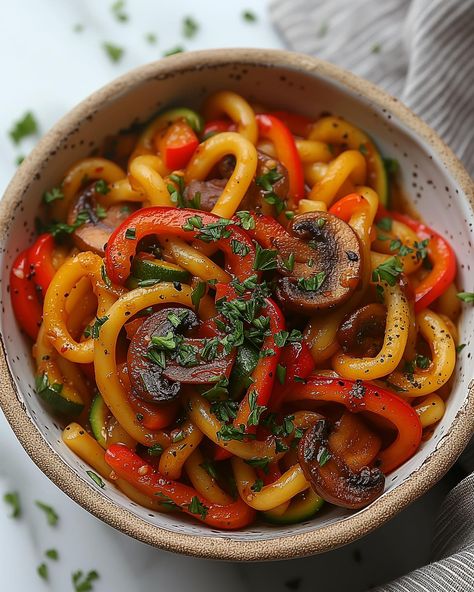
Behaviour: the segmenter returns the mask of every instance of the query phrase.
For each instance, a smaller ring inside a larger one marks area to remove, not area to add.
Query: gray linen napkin
[[[399,98],[436,130],[462,161],[470,174],[474,176],[474,0],[273,0],[270,5],[270,18],[290,49],[313,55],[337,64],[372,81]],[[433,546],[432,563],[377,589],[378,592],[474,592],[474,477],[473,473],[452,490],[444,502],[438,518]],[[463,467],[474,471],[474,447],[472,443],[461,459]]]
[[[372,81],[400,99],[434,128],[463,161],[469,173],[474,176],[474,0],[273,0],[270,5],[270,16],[275,26],[289,47],[293,50],[314,55],[339,65]]]

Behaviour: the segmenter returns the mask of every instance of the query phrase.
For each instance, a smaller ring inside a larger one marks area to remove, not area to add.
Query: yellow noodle
[[[218,91],[207,98],[203,107],[204,114],[205,118],[209,120],[216,119],[225,114],[237,125],[239,134],[253,144],[257,144],[258,134],[258,129],[254,111],[247,101],[241,96],[231,91]]]

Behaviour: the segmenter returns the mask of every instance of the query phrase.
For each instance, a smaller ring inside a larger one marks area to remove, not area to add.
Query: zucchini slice
[[[99,392],[97,393],[92,403],[89,414],[89,421],[93,435],[97,441],[104,449],[107,447],[106,440],[106,424],[110,414],[110,412]]]
[[[265,520],[274,524],[289,524],[298,523],[310,519],[317,513],[324,503],[324,500],[320,497],[310,488],[300,494],[292,500],[287,510],[282,514],[269,510],[262,513]]]
[[[36,377],[36,391],[39,397],[51,408],[53,412],[70,417],[77,417],[84,410],[84,404],[82,399],[79,394],[69,387],[61,383],[50,383],[47,374],[44,373]]]
[[[139,255],[134,258],[132,265],[132,276],[139,280],[156,280],[168,282],[188,282],[191,278],[191,274],[180,266],[160,260],[152,258],[148,258]]]

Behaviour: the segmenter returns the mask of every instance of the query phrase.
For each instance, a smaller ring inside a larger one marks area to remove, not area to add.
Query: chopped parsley
[[[377,221],[376,226],[380,229],[388,232],[391,231],[393,222],[391,218],[387,217],[382,217],[384,218],[381,218]]]
[[[231,236],[231,231],[228,227],[232,222],[230,219],[220,218],[217,222],[208,224],[200,227],[199,231],[196,236],[196,238],[204,242],[208,243],[215,242],[224,238],[227,238]],[[200,218],[199,215],[195,217]]]
[[[261,457],[263,458],[257,458],[249,459],[245,460],[246,463],[254,468],[262,469],[266,474],[268,471],[269,466],[270,462],[270,459],[266,457]]]
[[[264,190],[263,197],[264,199],[269,205],[273,205],[277,214],[283,212],[286,206],[286,201],[280,198],[273,190],[273,185],[283,178],[283,175],[279,173],[275,167],[264,174],[256,177],[255,183]]]
[[[45,231],[51,234],[56,237],[62,234],[71,234],[78,228],[84,224],[90,221],[90,213],[86,210],[81,210],[78,214],[73,224],[71,225],[61,222],[53,222],[52,224],[48,225]]]
[[[176,312],[170,312],[167,316],[167,320],[172,324],[174,328],[178,328],[184,321],[188,316],[189,312],[185,309],[181,310],[179,310],[175,313]]]
[[[116,19],[120,22],[125,22],[129,20],[129,18],[128,14],[124,11],[125,7],[125,1],[123,0],[118,0],[112,4],[111,8],[112,12]]]
[[[25,159],[25,156],[23,155],[18,155],[15,160],[15,164],[18,166],[22,164],[22,163]]]
[[[287,343],[297,343],[302,341],[303,337],[302,332],[296,329],[292,329],[291,333],[285,330],[280,331],[274,335],[275,343],[278,347],[283,347]]]
[[[210,401],[218,401],[224,397],[228,397],[228,390],[229,382],[226,377],[218,377],[212,387],[201,393],[204,397]]]
[[[145,39],[149,44],[153,45],[157,43],[157,37],[155,33],[148,33],[145,35]]]
[[[21,517],[21,507],[20,500],[18,492],[8,492],[4,494],[3,499],[5,503],[11,507],[11,512],[10,517],[15,519]]]
[[[199,229],[203,228],[203,224],[202,217],[198,215],[194,215],[194,216],[189,217],[186,221],[182,226],[183,230],[188,231],[194,231],[195,229]]]
[[[360,144],[359,149],[360,152],[365,156],[369,155],[368,154],[368,150],[366,145],[364,144]]]
[[[376,282],[379,281],[385,281],[388,285],[393,286],[397,283],[398,278],[403,271],[403,266],[401,260],[397,256],[393,256],[385,261],[373,270],[372,275],[372,281]]]
[[[179,430],[173,434],[171,439],[172,443],[177,443],[181,441],[185,438],[185,433],[182,431],[184,430]]]
[[[251,437],[252,435],[245,433],[245,426],[241,425],[238,427],[231,425],[224,424],[221,428],[216,434],[219,439],[225,441],[237,440],[238,441],[243,441],[246,436]]]
[[[252,214],[248,211],[239,211],[235,213],[238,219],[239,217],[239,222],[241,227],[245,230],[250,230],[255,229],[255,220]]]
[[[50,191],[46,191],[43,195],[43,199],[44,203],[48,204],[54,201],[65,198],[62,189],[59,187],[53,187]]]
[[[254,259],[253,269],[257,270],[266,271],[272,270],[277,268],[277,251],[272,249],[267,249],[263,248],[257,243],[255,243],[256,250],[255,261]]]
[[[466,346],[466,345],[467,344],[463,343],[456,346],[456,353],[460,353]]]
[[[85,575],[82,570],[78,570],[72,574],[72,581],[74,588],[74,592],[89,592],[93,590],[93,584],[99,577],[99,573],[95,570],[91,570]]]
[[[104,264],[102,264],[101,267],[101,276],[103,281],[107,288],[111,288],[112,284],[110,279],[108,275]]]
[[[161,350],[169,351],[173,351],[177,348],[178,342],[177,337],[172,331],[168,331],[166,335],[158,336],[152,336],[151,341],[154,347]]]
[[[256,493],[261,491],[264,485],[264,483],[262,479],[260,478],[258,478],[251,487],[251,490]]]
[[[172,185],[171,183],[167,185],[168,193],[169,191],[171,201],[177,205],[177,207],[182,208],[186,207],[186,205],[183,193],[184,193],[184,179],[182,175],[176,174],[174,173],[169,176],[170,181],[172,181]]]
[[[110,60],[115,63],[119,62],[122,58],[125,50],[121,47],[116,45],[109,42],[104,42],[103,47]]]
[[[215,466],[211,461],[207,460],[204,460],[199,466],[207,472],[212,478],[216,480],[218,479],[218,475]]]
[[[250,250],[249,246],[236,239],[232,239],[231,241],[231,245],[232,251],[234,254],[242,256],[246,256],[250,251]]]
[[[381,44],[377,43],[373,45],[371,49],[371,53],[375,54],[379,54],[380,53],[382,48]]]
[[[428,252],[427,248],[429,244],[429,239],[425,239],[421,241],[416,241],[415,240],[414,245],[416,252],[416,257],[418,261],[423,260],[428,256]]]
[[[249,408],[250,412],[248,417],[247,426],[258,426],[260,422],[260,418],[262,414],[267,408],[264,406],[258,405],[257,400],[257,396],[258,396],[256,391],[252,391],[249,396]]]
[[[282,263],[284,267],[287,271],[292,272],[294,268],[295,261],[295,257],[294,253],[290,253],[290,254],[287,259],[282,259]]]
[[[237,401],[225,400],[219,400],[213,402],[210,409],[219,421],[227,423],[235,419],[237,415],[238,405]]]
[[[125,235],[125,239],[131,240],[135,240],[136,238],[136,229],[131,227],[130,227],[126,229]]]
[[[110,189],[106,181],[102,179],[100,179],[96,181],[94,188],[95,192],[99,193],[100,194],[105,195],[110,192]]]
[[[197,33],[199,29],[199,25],[193,17],[188,16],[183,19],[182,26],[182,32],[184,37],[189,38],[193,38]]]
[[[159,443],[155,443],[150,447],[147,450],[148,455],[153,456],[159,456],[163,453],[163,448]]]
[[[96,321],[91,325],[88,326],[84,331],[84,336],[87,338],[91,337],[95,340],[99,338],[100,329],[104,323],[109,319],[108,315],[103,317],[96,317]]]
[[[21,119],[15,122],[12,128],[9,132],[10,137],[13,141],[16,144],[20,143],[22,139],[29,136],[34,135],[38,133],[38,124],[32,112],[28,111]]]
[[[37,568],[37,572],[39,576],[43,579],[47,581],[49,576],[49,573],[47,564],[43,562]]]
[[[191,294],[191,300],[197,312],[199,310],[200,302],[206,293],[206,282],[199,281],[196,285]]]
[[[319,449],[316,457],[318,462],[319,466],[322,467],[331,459],[331,454],[327,448],[322,446]]]
[[[253,23],[257,21],[257,17],[255,13],[252,11],[248,9],[242,12],[242,17],[246,22]]]
[[[459,292],[458,294],[457,292],[457,297],[462,301],[466,303],[473,303],[474,301],[474,292]]]
[[[163,57],[168,57],[176,54],[181,53],[185,51],[183,47],[181,46],[177,46],[173,48],[170,48],[172,49],[166,51],[163,53]]]
[[[199,498],[194,495],[191,501],[187,507],[188,511],[193,514],[198,515],[204,520],[206,518],[209,508],[200,502]]]
[[[326,278],[326,274],[323,270],[307,278],[299,278],[297,282],[299,288],[306,291],[317,291],[320,289]]]
[[[59,559],[59,554],[57,550],[53,548],[45,551],[45,556],[50,559],[56,561]]]
[[[42,502],[37,500],[35,504],[38,508],[44,512],[47,520],[48,525],[54,526],[58,523],[59,517],[55,510],[50,506]]]

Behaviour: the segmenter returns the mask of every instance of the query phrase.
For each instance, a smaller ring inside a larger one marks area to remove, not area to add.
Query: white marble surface
[[[101,578],[93,585],[96,592],[160,591],[175,592],[191,589],[195,592],[223,589],[227,592],[257,591],[264,588],[276,592],[294,589],[320,592],[361,591],[410,569],[427,560],[430,535],[436,509],[448,486],[447,480],[388,525],[356,544],[319,557],[268,564],[229,564],[181,557],[152,549],[113,530],[88,514],[63,494],[37,469],[17,442],[5,420],[0,413],[0,494],[14,490],[20,491],[23,513],[20,520],[9,519],[7,508],[0,505],[0,589],[11,592],[40,591],[67,592],[72,589],[71,573],[76,570],[98,569]],[[7,135],[12,123],[28,110],[34,111],[43,132],[82,98],[126,70],[161,56],[163,51],[182,43],[188,49],[233,46],[282,47],[266,16],[267,0],[217,2],[210,0],[174,0],[170,3],[147,0],[129,0],[125,9],[131,20],[123,24],[113,18],[108,0],[1,0],[0,57],[2,80],[0,99],[0,190],[4,189],[15,169],[15,157],[30,150],[35,140],[27,140],[15,149]],[[60,550],[59,562],[49,562],[50,582],[44,583],[36,573],[36,566],[44,560],[43,551],[52,547]],[[193,40],[183,40],[180,34],[181,20],[184,15],[195,16],[202,28]],[[127,49],[124,58],[119,64],[112,64],[101,48],[102,41],[110,41]],[[33,504],[38,499],[52,505],[60,516],[59,524],[53,528],[47,525],[44,515]],[[250,7],[258,16],[258,23],[247,23],[240,16],[242,10]],[[146,33],[156,33],[158,45],[148,45],[144,38]],[[86,26],[82,33],[72,32],[77,22]]]

